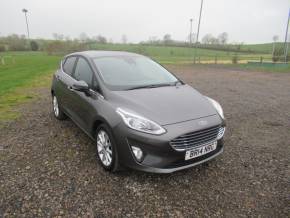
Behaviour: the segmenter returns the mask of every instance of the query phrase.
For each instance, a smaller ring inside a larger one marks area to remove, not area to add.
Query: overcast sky
[[[29,10],[28,18],[30,27],[31,38],[36,38],[40,37],[47,38],[52,38],[52,33],[60,33],[73,37],[77,37],[83,32],[90,36],[93,36],[101,34],[115,42],[120,42],[123,34],[126,34],[129,42],[137,42],[148,39],[151,36],[162,38],[164,34],[169,33],[173,39],[181,40],[185,40],[189,33],[189,19],[193,17],[193,21],[194,32],[196,32],[200,5],[200,0],[95,0],[0,0],[0,36],[13,33],[22,34],[26,34],[26,29],[24,15],[21,11],[23,7]],[[249,43],[260,43],[272,41],[273,35],[279,35],[280,42],[284,40],[285,30],[290,4],[290,0],[204,0],[203,10],[200,33],[201,38],[208,33],[216,35],[222,32],[228,32],[230,41]]]

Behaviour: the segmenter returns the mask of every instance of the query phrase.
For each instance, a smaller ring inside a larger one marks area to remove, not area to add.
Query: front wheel
[[[103,168],[108,171],[115,172],[119,170],[118,156],[114,139],[110,129],[107,125],[103,124],[102,124],[97,128],[96,133],[97,151],[97,155],[100,162]]]
[[[59,107],[59,105],[57,97],[54,94],[52,97],[52,103],[54,116],[59,120],[63,120],[66,119],[66,116]]]

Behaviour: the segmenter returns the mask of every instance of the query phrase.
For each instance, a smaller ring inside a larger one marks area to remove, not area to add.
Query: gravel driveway
[[[227,129],[225,137],[225,150],[223,154],[211,162],[183,171],[166,175],[160,175],[128,171],[112,174],[105,172],[95,159],[96,147],[88,137],[69,120],[61,122],[56,120],[51,113],[49,90],[40,90],[41,99],[21,107],[23,116],[0,131],[0,217],[22,216],[33,217],[37,216],[94,217],[117,217],[121,216],[134,217],[138,216],[185,217],[286,217],[290,215],[290,74],[278,74],[241,71],[219,68],[197,66],[199,67],[172,67],[180,77],[203,93],[219,101],[223,106],[227,120]]]

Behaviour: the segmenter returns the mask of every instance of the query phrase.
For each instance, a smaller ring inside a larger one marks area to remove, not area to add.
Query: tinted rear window
[[[68,57],[65,61],[64,66],[63,64],[63,68],[64,72],[65,72],[70,75],[72,75],[73,71],[73,68],[75,63],[76,57]]]

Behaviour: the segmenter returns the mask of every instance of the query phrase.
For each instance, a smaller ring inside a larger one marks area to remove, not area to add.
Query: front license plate
[[[195,158],[206,154],[216,149],[217,145],[217,141],[213,142],[209,144],[202,146],[201,147],[186,151],[185,158],[185,160],[187,160]]]

